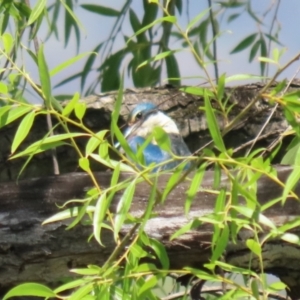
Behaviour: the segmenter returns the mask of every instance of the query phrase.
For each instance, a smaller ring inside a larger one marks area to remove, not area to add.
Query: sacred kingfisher
[[[154,169],[154,171],[161,170],[168,170],[172,169],[182,162],[183,158],[192,155],[180,134],[180,133],[174,121],[164,113],[157,108],[154,104],[147,102],[149,103],[140,103],[130,112],[127,123],[128,126],[124,133],[125,138],[126,138],[131,149],[136,154],[138,150],[152,133],[155,127],[161,127],[169,137],[171,144],[171,151],[162,150],[156,143],[154,139],[143,149],[144,162],[147,167],[152,163],[159,164],[165,161],[169,161],[168,163],[164,164],[159,167]],[[175,159],[171,153],[172,153],[182,159]],[[191,163],[188,163],[185,168],[189,168]]]

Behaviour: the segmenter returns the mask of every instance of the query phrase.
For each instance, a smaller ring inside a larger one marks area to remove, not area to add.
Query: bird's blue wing
[[[154,144],[150,143],[149,143],[143,151],[144,159],[145,159],[145,163],[147,166],[151,164],[152,163],[158,164],[171,159],[172,157],[168,152],[164,151],[158,146]],[[135,136],[128,141],[129,146],[130,146],[134,153],[137,153],[139,147],[143,145],[145,141],[145,139],[139,136]],[[172,162],[165,165],[160,168],[163,170],[170,169],[176,166],[176,162]]]

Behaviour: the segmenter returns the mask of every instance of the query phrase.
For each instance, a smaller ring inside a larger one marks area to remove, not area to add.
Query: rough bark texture
[[[202,98],[183,93],[176,88],[148,88],[125,90],[120,117],[120,126],[124,125],[128,112],[140,101],[149,101],[158,104],[159,108],[169,114],[177,123],[191,151],[194,152],[211,140],[208,130],[204,112],[198,108],[204,106]],[[224,138],[227,148],[236,148],[255,138],[266,121],[273,107],[264,99],[260,99],[246,117],[230,132]],[[85,125],[95,132],[110,128],[111,113],[113,109],[117,93],[111,92],[103,94],[90,96],[82,100],[86,102],[88,107],[87,112],[83,121]],[[17,122],[1,128],[1,119],[0,121],[0,181],[15,180],[26,159],[8,160],[12,141],[17,128]],[[262,84],[252,84],[233,88],[226,88],[226,95],[234,105],[228,118],[229,120],[236,116],[262,88]],[[45,152],[34,157],[21,175],[21,178],[47,176],[53,172],[51,152]],[[282,132],[286,129],[288,125],[279,108],[270,120],[262,134],[267,136],[255,143],[257,147],[267,146]],[[75,172],[78,167],[78,155],[70,146],[57,148],[60,169],[61,173]],[[31,131],[19,150],[23,149],[29,145],[45,136],[47,132],[46,116],[38,116]],[[289,86],[289,91],[297,90],[300,86],[296,81]],[[80,148],[85,146],[86,138],[77,139]],[[219,123],[221,130],[228,121],[219,117]],[[98,164],[94,164],[94,170],[105,170]],[[55,133],[64,132],[59,126]],[[242,155],[247,148],[245,147],[238,153]],[[78,131],[78,128],[70,127],[74,131]],[[53,124],[57,124],[57,120],[53,120]]]
[[[0,280],[2,289],[26,281],[32,281],[54,283],[65,276],[69,276],[68,269],[76,267],[82,267],[88,264],[103,264],[115,247],[111,233],[107,231],[103,231],[102,240],[105,248],[99,246],[93,239],[87,243],[88,238],[92,231],[90,226],[78,226],[71,230],[65,230],[67,224],[62,222],[41,226],[42,221],[57,211],[57,204],[62,204],[67,199],[82,197],[85,189],[91,185],[90,178],[84,173],[73,173],[54,177],[32,179],[21,181],[17,184],[12,182],[0,184],[1,211],[0,216]],[[188,216],[183,215],[185,196],[185,192],[189,185],[189,181],[185,181],[174,189],[164,204],[156,207],[155,211],[157,215],[146,224],[146,231],[150,236],[158,239],[166,245],[172,268],[179,269],[185,266],[201,267],[207,261],[210,256],[209,246],[213,229],[209,225],[201,226],[196,230],[191,231],[175,240],[170,241],[170,236],[178,229],[194,217],[202,216],[213,211],[215,202],[215,196],[205,191],[199,191],[194,201]],[[264,244],[263,252],[265,271],[279,277],[289,286],[291,299],[298,299],[300,292],[299,284],[300,276],[300,250],[298,246],[275,239]],[[244,241],[252,235],[246,231],[240,233],[238,243],[228,245],[225,256],[226,261],[237,266],[247,268],[251,260],[253,270],[259,271],[259,262],[248,250]],[[291,199],[282,206],[278,204],[263,213],[276,225],[280,225],[292,220],[300,214],[300,206],[298,201]],[[277,184],[264,177],[259,180],[258,193],[258,200],[262,204],[281,195],[281,189]],[[135,216],[140,216],[147,204],[149,192],[149,186],[145,183],[140,183],[137,187],[131,212]],[[110,173],[100,172],[95,176],[103,188],[109,185]],[[208,171],[202,185],[203,189],[211,188],[213,181],[213,173]],[[284,181],[290,172],[290,167],[278,167],[279,178]],[[163,188],[166,184],[169,175],[162,175],[159,180],[159,188]],[[113,212],[121,194],[117,194],[111,208]],[[226,187],[227,181],[223,175],[221,185]],[[129,231],[129,226],[122,229],[122,235]],[[300,184],[295,191],[300,197]],[[123,174],[121,179],[127,178],[131,174]],[[266,229],[260,233],[262,237],[268,230]],[[300,228],[293,232],[300,235]]]
[[[38,154],[28,166],[22,176],[27,179],[17,182],[16,179],[24,160],[8,161],[11,142],[17,127],[13,124],[0,129],[0,200],[1,204],[0,215],[0,288],[4,290],[18,283],[32,281],[54,283],[64,276],[70,276],[69,269],[90,264],[103,264],[115,246],[110,232],[104,230],[102,238],[105,248],[100,247],[94,240],[86,242],[91,233],[91,226],[79,226],[71,230],[65,230],[68,224],[61,222],[41,227],[41,221],[58,211],[56,204],[61,204],[69,199],[82,197],[86,188],[93,185],[88,176],[82,173],[77,173],[78,158],[70,147],[64,147],[57,149],[61,172],[65,175],[51,176],[52,166],[50,153]],[[157,215],[147,223],[146,230],[150,236],[157,238],[166,245],[172,268],[181,268],[185,266],[201,267],[210,257],[209,245],[213,229],[209,226],[202,226],[173,241],[169,239],[174,232],[193,217],[204,215],[213,211],[215,196],[203,191],[198,192],[188,217],[183,214],[185,195],[189,182],[184,182],[171,193],[164,205],[156,207]],[[124,104],[121,112],[120,127],[124,122],[127,114],[137,102],[148,100],[155,103],[177,121],[177,122],[192,152],[210,141],[204,114],[197,108],[203,105],[203,99],[185,94],[173,88],[159,89],[127,90],[124,96]],[[300,250],[298,246],[275,239],[263,245],[265,271],[279,276],[290,288],[288,292],[292,299],[300,299]],[[235,148],[255,137],[267,118],[272,108],[265,99],[261,99],[244,120],[230,133],[225,138],[226,146]],[[109,127],[111,113],[117,93],[108,93],[103,95],[89,97],[83,100],[89,105],[84,123],[95,132]],[[247,268],[251,259],[253,270],[258,270],[258,262],[245,245],[245,241],[249,236],[249,231],[240,233],[240,240],[226,249],[225,260],[234,265]],[[300,206],[298,201],[289,199],[283,207],[279,204],[266,211],[265,215],[277,225],[283,224],[300,215]],[[229,118],[238,113],[261,90],[261,85],[256,84],[242,87],[227,89],[231,102],[236,104]],[[277,111],[264,131],[269,134],[259,146],[268,144],[287,128],[287,124],[282,116],[281,112]],[[280,187],[266,178],[260,178],[257,198],[262,204],[281,195]],[[138,185],[131,211],[136,216],[141,215],[147,203],[149,187],[144,183]],[[34,128],[26,140],[23,148],[44,136],[47,132],[45,118],[41,117],[36,120]],[[110,181],[110,172],[97,172],[96,176],[102,187],[108,186]],[[208,172],[202,186],[206,188],[212,186],[213,174]],[[285,180],[290,172],[290,168],[280,167],[279,172],[280,179]],[[159,181],[159,188],[165,187],[168,175],[164,175]],[[113,210],[121,195],[116,195],[112,209]],[[100,165],[94,165],[93,170],[105,170]],[[218,119],[220,126],[224,126],[226,120]],[[290,89],[298,89],[299,85],[295,82]],[[86,141],[82,139],[78,144],[83,148]],[[124,227],[121,234],[128,232],[129,227]],[[300,196],[300,185],[295,192]],[[226,185],[225,176],[221,185]],[[298,236],[300,230],[294,230]],[[122,178],[131,175],[123,174]],[[262,236],[267,232],[266,228]]]

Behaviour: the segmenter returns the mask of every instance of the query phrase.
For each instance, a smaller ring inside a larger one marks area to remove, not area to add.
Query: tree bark
[[[102,265],[112,252],[115,247],[113,236],[109,231],[103,231],[101,238],[105,247],[101,247],[94,239],[87,241],[93,229],[89,226],[79,225],[70,230],[65,230],[69,222],[58,222],[42,226],[42,222],[57,211],[57,206],[62,204],[69,199],[83,198],[85,189],[93,185],[90,179],[85,173],[72,173],[58,176],[54,176],[0,184],[1,211],[0,216],[0,287],[4,290],[16,284],[31,281],[52,284],[56,283],[65,276],[70,276],[69,269],[94,264]],[[208,225],[203,225],[174,240],[170,240],[171,235],[190,220],[213,212],[215,204],[215,195],[208,192],[213,183],[213,172],[207,171],[204,179],[187,216],[183,213],[186,193],[191,181],[184,181],[171,192],[164,204],[157,205],[155,209],[155,216],[147,222],[145,229],[148,235],[161,241],[166,247],[170,260],[171,268],[178,269],[188,266],[200,268],[210,259],[210,245],[213,228]],[[292,299],[298,299],[300,295],[300,250],[298,245],[288,243],[278,239],[272,239],[263,245],[264,271],[277,276],[290,287],[288,292]],[[259,271],[259,262],[248,249],[245,244],[246,239],[251,238],[251,232],[243,230],[239,233],[238,242],[229,244],[224,255],[225,261],[239,267],[248,268],[250,261],[252,270]],[[300,215],[300,206],[298,201],[294,199],[288,199],[282,207],[280,203],[263,212],[276,226],[280,226]],[[257,196],[261,205],[282,195],[282,187],[265,177],[259,179]],[[135,216],[141,216],[147,205],[150,188],[146,183],[138,183],[131,209],[131,213]],[[107,172],[98,172],[96,177],[102,188],[109,186],[111,174]],[[290,167],[277,167],[278,178],[284,182],[291,171]],[[158,182],[158,189],[164,189],[170,174],[160,175]],[[119,192],[114,198],[111,208],[113,213],[123,192]],[[222,176],[221,186],[226,187],[228,183],[226,176]],[[124,226],[120,234],[125,235],[131,226]],[[269,231],[267,227],[259,234],[263,237]],[[120,180],[133,176],[128,173],[121,176]],[[300,197],[300,184],[294,191]],[[296,228],[293,233],[299,235],[300,229]],[[244,201],[241,197],[239,201]]]

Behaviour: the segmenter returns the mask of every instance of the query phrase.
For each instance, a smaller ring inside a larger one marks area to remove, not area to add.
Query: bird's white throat
[[[166,133],[171,134],[171,133],[175,134],[179,134],[179,130],[178,130],[177,126],[173,120],[163,113],[159,111],[158,110],[155,114],[151,114],[142,124],[135,124],[138,126],[135,130],[136,135],[140,136],[145,138],[150,135],[155,127],[161,127]]]

